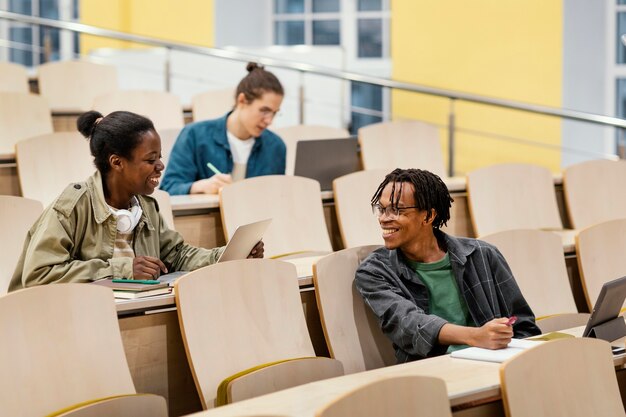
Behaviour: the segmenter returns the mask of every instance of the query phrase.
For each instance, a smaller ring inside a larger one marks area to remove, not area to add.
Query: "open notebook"
[[[523,339],[512,339],[507,348],[495,350],[473,347],[455,351],[450,354],[451,357],[456,358],[476,360],[501,363],[505,361],[517,354],[528,348],[536,346],[544,341],[539,341]]]

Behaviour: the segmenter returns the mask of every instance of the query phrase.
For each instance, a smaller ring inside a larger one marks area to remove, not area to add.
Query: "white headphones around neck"
[[[111,210],[117,220],[117,231],[126,234],[132,232],[139,222],[142,215],[142,210],[136,197],[133,197],[131,204],[131,208],[128,210],[125,209]]]

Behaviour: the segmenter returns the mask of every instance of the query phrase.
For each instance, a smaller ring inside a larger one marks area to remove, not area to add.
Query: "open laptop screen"
[[[296,157],[295,162],[294,175],[315,179],[319,182],[322,191],[332,190],[332,181],[336,178],[362,169],[358,151],[358,140],[354,137],[348,138],[298,141],[296,145]]]
[[[588,322],[583,333],[583,337],[594,337],[610,341],[618,339],[622,337],[626,334],[618,334],[626,331],[626,325],[623,319],[619,315],[626,298],[626,276],[604,283],[603,285]]]

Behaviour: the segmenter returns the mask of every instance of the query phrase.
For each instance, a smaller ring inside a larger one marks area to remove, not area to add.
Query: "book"
[[[501,363],[522,352],[524,350],[536,346],[541,343],[545,343],[542,341],[536,341],[524,339],[512,339],[506,348],[502,349],[494,350],[476,347],[472,347],[452,352],[450,356],[454,358],[466,359],[484,361]]]
[[[154,284],[148,284],[132,280],[128,280],[128,282],[119,282],[119,280],[114,281],[110,279],[101,279],[103,280],[94,281],[93,284],[103,286],[113,290],[115,298],[132,299],[164,294],[171,292],[171,289],[168,282],[161,282]]]
[[[138,292],[128,291],[123,291],[113,290],[114,297],[120,299],[135,299],[154,296],[160,295],[167,294],[171,293],[172,288],[168,287],[160,288],[154,290],[142,291]]]

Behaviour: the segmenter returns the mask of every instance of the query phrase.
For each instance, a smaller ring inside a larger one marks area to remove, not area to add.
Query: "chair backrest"
[[[565,169],[563,173],[563,182],[565,201],[570,221],[575,229],[581,229],[605,221],[626,217],[626,213],[623,208],[626,207],[626,190],[623,189],[626,182],[626,161],[593,160],[572,165]]]
[[[295,266],[281,261],[265,259],[249,259],[214,264],[187,274],[176,281],[175,290],[180,325],[188,358],[204,408],[214,407],[218,385],[222,380],[239,372],[259,365],[286,359],[315,356],[301,304]]]
[[[563,253],[562,241],[559,235],[551,232],[535,230],[511,230],[481,237],[481,239],[496,246],[504,256],[512,271],[516,281],[529,305],[537,318],[562,313],[573,313],[578,312],[570,285]]]
[[[297,141],[323,139],[334,139],[351,137],[347,129],[318,125],[299,125],[284,127],[273,129],[274,133],[280,136],[285,143],[287,151],[286,156],[286,175],[294,175]]]
[[[28,74],[25,67],[21,65],[8,62],[0,62],[0,92],[4,92],[29,93],[29,87]]]
[[[144,116],[148,118],[154,123],[156,130],[180,128],[184,127],[183,110],[179,97],[171,93],[152,91],[119,91],[107,94],[96,97],[92,108],[106,115],[114,111],[123,110],[133,112]]]
[[[159,206],[159,211],[165,221],[167,225],[170,229],[175,230],[174,217],[172,208],[170,195],[165,190],[155,189],[151,196],[156,200]]]
[[[238,226],[256,221],[271,218],[273,219],[264,235],[265,256],[269,257],[303,251],[333,251],[325,221],[319,183],[314,180],[301,177],[276,175],[250,178],[234,183],[223,188],[220,193],[220,206],[222,222],[226,239],[230,238]]]
[[[57,132],[21,140],[16,143],[16,159],[20,184],[23,196],[41,201],[46,206],[53,202],[58,196],[70,183],[83,181],[95,172],[95,168],[89,147],[88,141],[77,132]]]
[[[348,416],[371,417],[385,416],[404,417],[452,417],[451,410],[445,383],[442,379],[428,376],[418,376],[412,375],[387,378],[366,384],[341,396],[316,412],[315,417],[341,417]]]
[[[361,262],[378,246],[373,245],[345,249],[326,256],[317,261],[313,268],[313,279],[318,308],[327,345],[332,358],[338,359],[343,363],[346,374],[378,368],[395,364],[396,360],[391,341],[383,334],[379,323],[354,286],[355,273]]]
[[[610,345],[606,342],[598,339],[582,338],[572,338],[553,341],[525,350],[500,366],[501,389],[506,415],[512,417],[522,416],[545,417],[562,416],[581,417],[586,416],[621,417],[625,415],[616,376]]]
[[[63,111],[82,112],[91,110],[95,98],[118,90],[117,68],[115,66],[98,64],[86,61],[59,61],[42,64],[38,68],[38,82],[40,94],[47,99],[51,109],[55,111]]]
[[[21,197],[0,195],[0,212],[3,214],[0,217],[0,229],[2,236],[0,240],[0,296],[6,293],[19,257],[22,251],[26,236],[28,231],[43,211],[43,207],[41,202]]]
[[[523,229],[562,229],[562,222],[559,214],[552,175],[548,169],[540,166],[525,164],[499,164],[471,171],[467,176],[468,203],[473,226],[477,236],[481,236],[506,230]]]
[[[199,121],[213,119],[224,116],[228,111],[232,110],[235,104],[235,88],[228,88],[208,91],[194,95],[191,100],[192,113],[194,121]]]
[[[626,275],[626,256],[624,256],[624,248],[626,248],[626,219],[618,219],[605,222],[589,227],[579,232],[576,238],[576,250],[580,276],[589,311],[592,311],[603,284]]]
[[[416,121],[395,121],[372,124],[358,129],[358,136],[361,149],[361,156],[364,170],[377,169],[384,169],[390,171],[396,168],[416,168],[430,171],[442,177],[446,174],[438,128],[427,123]]]
[[[75,404],[95,399],[135,393],[135,389],[124,352],[113,295],[110,289],[88,284],[61,284],[39,286],[7,294],[0,298],[0,332],[3,341],[0,346],[0,416],[38,416],[45,415]]]
[[[182,129],[178,128],[174,128],[172,129],[162,129],[158,131],[161,141],[161,159],[166,169],[172,149]]]
[[[94,401],[88,404],[71,408],[59,413],[53,413],[47,417],[100,417],[104,416],[127,417],[168,417],[167,405],[165,399],[161,396],[149,394],[136,394],[134,395],[126,395]]]
[[[380,184],[389,172],[388,170],[367,170],[353,173],[337,178],[333,181],[333,191],[338,224],[343,243],[346,248],[372,244],[383,244],[382,233],[377,218],[372,214],[371,205],[371,199]]]
[[[13,154],[15,151],[14,146],[17,141],[39,135],[47,134],[53,132],[53,127],[50,109],[45,99],[37,95],[32,94],[16,93],[8,92],[10,93],[0,93],[0,154]]]

